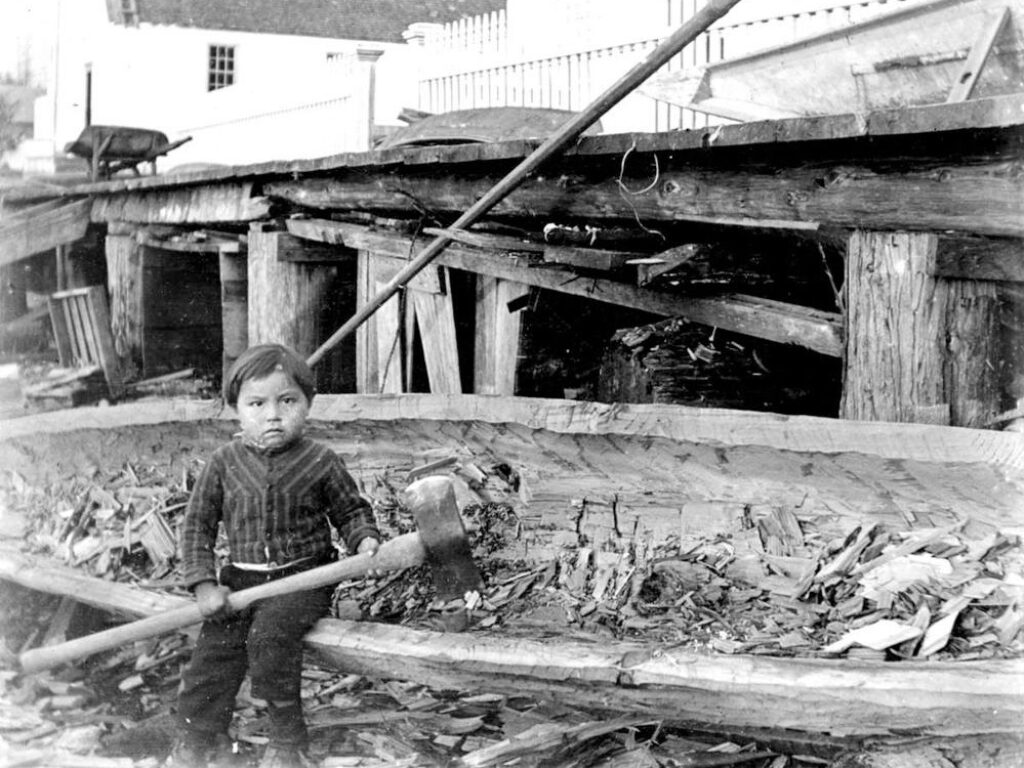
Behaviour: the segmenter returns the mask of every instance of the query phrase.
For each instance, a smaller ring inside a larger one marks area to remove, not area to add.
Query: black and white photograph
[[[1022,768],[1024,752],[1024,0],[0,0],[0,768]]]

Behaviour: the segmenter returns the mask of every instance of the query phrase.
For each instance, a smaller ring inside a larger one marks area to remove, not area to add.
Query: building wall
[[[105,0],[34,0],[36,49],[47,49],[46,95],[37,102],[35,134],[25,166],[35,172],[53,171],[52,155],[77,137],[86,124],[87,69],[91,71],[91,123],[144,127],[164,131],[171,140],[191,134],[194,139],[158,162],[161,169],[192,163],[243,163],[318,156],[366,148],[369,141],[369,66],[356,55],[359,50],[376,50],[382,54],[376,65],[375,124],[397,124],[400,109],[416,105],[416,85],[423,48],[407,45],[156,26],[123,27],[108,22]],[[213,92],[207,92],[208,45],[232,45],[235,49],[236,85]]]

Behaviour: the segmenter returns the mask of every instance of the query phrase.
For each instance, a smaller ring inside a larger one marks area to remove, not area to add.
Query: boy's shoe
[[[318,764],[303,750],[296,746],[270,743],[267,748],[259,764],[259,768],[317,768]]]

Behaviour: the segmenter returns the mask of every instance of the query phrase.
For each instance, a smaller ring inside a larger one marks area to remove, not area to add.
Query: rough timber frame
[[[977,306],[991,315],[996,286],[1021,281],[1024,183],[1019,167],[1024,141],[1024,95],[1018,94],[948,104],[887,110],[865,114],[786,119],[677,133],[588,137],[547,165],[488,214],[487,221],[537,229],[550,220],[610,226],[697,227],[746,230],[782,229],[843,243],[851,232],[875,233],[881,239],[899,231],[935,235],[920,267],[921,280],[942,284],[985,282],[989,287],[949,301],[951,308]],[[214,170],[174,176],[115,180],[68,189],[64,197],[91,199],[91,220],[126,227],[236,225],[257,222],[297,236],[274,257],[293,262],[292,270],[313,270],[354,260],[357,250],[392,259],[409,259],[410,237],[371,222],[434,216],[444,219],[460,213],[539,143],[514,141],[496,144],[409,148]],[[647,308],[763,338],[805,346],[826,355],[843,356],[850,338],[870,339],[856,312],[840,315],[743,296],[689,297],[660,293],[599,273],[582,277],[569,265],[536,269],[513,248],[485,243],[453,243],[437,263],[519,285],[591,295],[613,304]],[[951,374],[921,403],[913,391],[895,391],[889,412],[942,420],[947,410],[955,423],[979,424],[991,417],[997,404],[976,402],[996,389],[989,381],[967,393],[963,385],[975,375],[968,369]],[[872,417],[854,401],[890,384],[866,368],[874,353],[861,345],[847,364],[859,389],[844,393],[847,416]],[[943,320],[959,335],[960,349],[972,349],[992,319],[955,316]],[[927,364],[939,370],[950,353],[939,346]],[[951,329],[934,323],[922,331],[941,341]],[[22,203],[53,197],[49,191],[17,200]],[[259,322],[259,306],[250,306],[250,327]],[[451,360],[451,349],[439,344],[434,352]],[[482,368],[496,364],[491,358],[477,361]],[[882,285],[873,301],[889,296]],[[497,377],[508,386],[507,370]],[[949,403],[959,395],[970,402]]]

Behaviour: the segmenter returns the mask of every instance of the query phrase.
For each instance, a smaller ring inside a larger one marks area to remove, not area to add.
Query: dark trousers
[[[252,696],[274,702],[289,702],[287,717],[273,717],[275,710],[271,708],[271,740],[296,743],[305,740],[305,728],[301,717],[300,688],[303,652],[302,638],[315,622],[330,610],[333,586],[261,600],[223,620],[208,620],[203,623],[189,667],[183,675],[178,702],[178,717],[185,730],[195,736],[212,738],[217,734],[226,733],[232,717],[236,695],[247,672],[251,675]],[[298,571],[293,570],[273,576],[226,566],[220,574],[220,582],[236,592]]]

